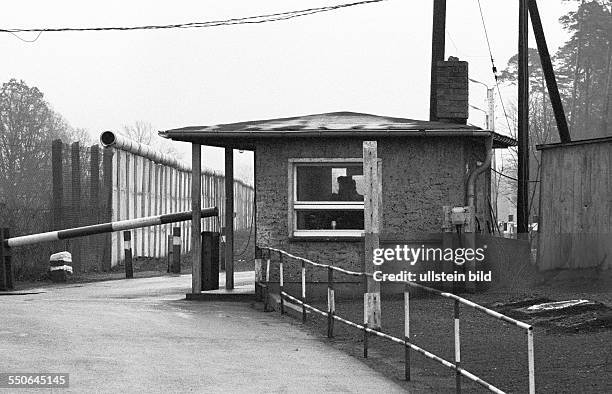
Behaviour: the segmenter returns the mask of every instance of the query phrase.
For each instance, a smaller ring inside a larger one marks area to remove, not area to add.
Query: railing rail
[[[404,340],[368,327],[366,314],[364,310],[364,325],[359,324],[336,315],[333,275],[334,271],[353,276],[370,277],[371,273],[352,271],[340,268],[332,265],[317,263],[305,258],[299,257],[277,248],[260,246],[257,255],[261,264],[261,250],[267,250],[265,278],[265,287],[269,289],[271,252],[279,253],[279,274],[281,314],[285,313],[284,300],[286,299],[302,306],[302,319],[306,322],[306,309],[310,310],[327,318],[328,324],[328,337],[333,337],[333,322],[337,320],[347,325],[364,331],[364,357],[367,357],[367,333],[372,334],[405,346],[406,351],[405,374],[406,380],[410,380],[410,350],[414,350],[422,355],[456,371],[456,391],[461,392],[461,375],[495,393],[504,393],[503,391],[460,366],[460,328],[459,305],[462,304],[484,313],[489,316],[523,329],[527,331],[529,387],[529,394],[535,394],[535,379],[533,333],[533,326],[512,318],[459,296],[416,283],[408,281],[403,281],[407,286],[420,289],[453,300],[455,304],[454,311],[455,328],[454,332],[455,342],[455,362],[453,363],[438,356],[416,345],[410,341],[409,296],[408,290],[404,293],[405,311],[405,330]],[[328,269],[328,308],[326,312],[306,303],[306,264]],[[283,257],[290,258],[301,262],[301,284],[302,293],[300,298],[295,297],[284,291]],[[260,268],[261,275],[256,280],[263,282],[263,273]]]

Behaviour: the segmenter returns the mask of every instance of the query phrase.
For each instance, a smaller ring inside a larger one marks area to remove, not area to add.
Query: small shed
[[[541,153],[541,175],[539,236],[537,262],[539,270],[566,269],[597,269],[607,273],[608,278],[612,272],[612,137],[574,141],[573,143],[540,145],[536,147]]]
[[[467,63],[456,61],[438,62],[438,87],[437,121],[426,121],[351,112],[337,112],[209,126],[186,127],[159,132],[163,137],[192,143],[199,161],[199,144],[226,148],[226,180],[231,180],[233,148],[254,151],[256,217],[255,221],[256,245],[280,248],[298,256],[355,270],[363,270],[364,198],[363,141],[376,141],[378,160],[382,168],[382,223],[380,227],[380,244],[426,243],[439,240],[443,222],[442,206],[465,206],[468,178],[480,163],[485,162],[489,149],[504,148],[516,144],[511,138],[466,124],[468,113],[467,88]],[[475,190],[475,206],[483,228],[490,219],[490,171],[486,171],[477,179]],[[326,271],[307,278],[316,287],[319,282],[323,291],[326,280]],[[298,269],[286,273],[286,286],[300,281]],[[345,285],[362,290],[348,278]],[[232,212],[230,200],[225,212]],[[231,229],[227,229],[229,237],[231,243]]]

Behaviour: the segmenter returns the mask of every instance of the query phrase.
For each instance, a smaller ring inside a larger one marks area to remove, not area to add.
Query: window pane
[[[363,210],[296,210],[297,222],[297,230],[364,230],[364,215]]]
[[[365,188],[363,176],[363,170],[361,165],[327,164],[329,165],[319,165],[297,166],[297,201],[363,201],[363,197]]]

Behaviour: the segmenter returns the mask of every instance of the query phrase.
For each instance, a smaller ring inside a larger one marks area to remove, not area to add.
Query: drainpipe
[[[466,198],[465,200],[466,206],[474,206],[475,194],[475,186],[478,176],[489,168],[492,160],[493,148],[492,149],[493,141],[492,135],[491,137],[487,138],[485,144],[486,154],[484,162],[480,165],[479,165],[471,171],[468,177],[467,185],[466,190]]]
[[[493,148],[493,139],[491,134],[491,137],[487,138],[485,143],[486,155],[484,162],[472,170],[469,175],[468,178],[466,190],[466,205],[468,209],[468,221],[469,225],[464,226],[465,242],[465,248],[475,250],[476,248],[476,224],[475,217],[476,213],[475,200],[476,181],[479,175],[487,170],[490,166],[492,158]],[[475,259],[466,260],[466,273],[476,273],[477,269]],[[466,281],[466,290],[471,293],[476,293],[476,281]]]

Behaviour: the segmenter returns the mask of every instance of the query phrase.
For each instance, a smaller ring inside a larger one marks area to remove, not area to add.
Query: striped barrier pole
[[[13,247],[41,243],[105,233],[127,230],[138,228],[184,221],[191,220],[192,211],[145,217],[114,222],[105,223],[68,229],[9,238],[4,240],[4,246]],[[215,206],[214,208],[204,208],[201,210],[202,218],[209,217],[213,217],[218,215],[218,210]]]
[[[171,272],[175,274],[180,274],[181,270],[180,264],[181,246],[181,227],[173,227],[172,244],[172,259]]]
[[[528,359],[529,381],[529,394],[535,394],[535,363],[534,354],[533,327],[531,327],[527,330],[528,344]]]
[[[335,303],[334,285],[333,270],[330,266],[328,269],[328,328],[327,332],[328,338],[333,338],[334,325]]]
[[[125,277],[128,279],[133,278],[133,267],[132,256],[131,235],[131,231],[123,231],[124,245],[124,257]]]
[[[283,297],[284,289],[283,268],[283,254],[279,252],[279,277],[280,275],[279,283],[279,287],[280,293],[279,291],[280,299],[280,309],[281,315],[284,314],[284,295]]]
[[[459,394],[461,393],[461,383],[460,360],[460,329],[459,306],[459,301],[455,299],[454,304],[454,341],[455,355],[456,377],[456,393]]]
[[[404,293],[404,329],[405,351],[405,380],[410,382],[411,378],[410,351],[410,345],[409,347],[410,339],[410,325],[409,302],[409,292],[407,286]]]
[[[305,307],[306,299],[306,272],[305,263],[303,260],[301,263],[301,276],[302,294],[301,292],[302,298],[301,296],[302,302],[302,322],[305,323],[306,321],[306,305]]]

